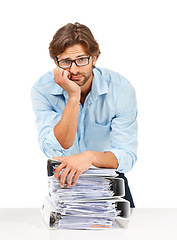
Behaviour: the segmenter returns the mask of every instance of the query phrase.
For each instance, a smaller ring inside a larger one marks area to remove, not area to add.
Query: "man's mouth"
[[[71,78],[71,80],[76,81],[80,80],[82,76],[83,75],[75,75],[77,76],[72,75]]]

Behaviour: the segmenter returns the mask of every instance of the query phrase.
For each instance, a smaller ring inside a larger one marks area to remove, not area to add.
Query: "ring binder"
[[[117,175],[113,169],[101,169],[93,167],[89,169],[81,175],[76,186],[73,186],[69,189],[60,187],[59,180],[55,180],[53,175],[56,167],[61,163],[55,160],[48,159],[47,164],[48,186],[49,192],[49,196],[44,198],[41,208],[41,213],[47,225],[51,229],[58,229],[62,228],[69,229],[107,229],[112,227],[115,219],[120,218],[128,219],[130,215],[130,203],[126,200],[122,198],[124,196],[125,192],[124,180],[120,178],[116,178]]]

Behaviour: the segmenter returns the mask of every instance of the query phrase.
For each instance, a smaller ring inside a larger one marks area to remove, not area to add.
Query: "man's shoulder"
[[[34,83],[33,87],[38,89],[43,88],[48,88],[49,86],[54,84],[54,76],[53,71],[49,71],[43,75]]]
[[[119,87],[125,87],[129,82],[126,78],[117,72],[106,68],[96,68],[95,71],[97,71],[100,76],[101,79],[102,77],[102,81],[105,81],[109,86],[109,84],[113,84],[116,88],[116,86]]]

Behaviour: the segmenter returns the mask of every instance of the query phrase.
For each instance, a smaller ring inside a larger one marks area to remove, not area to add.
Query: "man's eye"
[[[70,60],[63,60],[59,62],[62,64],[70,64]]]
[[[78,60],[83,61],[87,60],[85,59],[87,58],[81,58]]]
[[[81,58],[77,60],[79,63],[85,62],[87,59],[88,58]]]

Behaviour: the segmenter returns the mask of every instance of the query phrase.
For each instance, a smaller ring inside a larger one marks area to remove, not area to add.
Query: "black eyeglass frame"
[[[66,61],[70,61],[70,66],[69,67],[65,67],[65,68],[60,66],[60,62],[64,60],[65,59],[60,60],[59,61],[57,56],[56,59],[56,60],[59,67],[63,69],[66,69],[71,67],[73,62],[75,63],[77,67],[81,67],[86,66],[89,64],[89,59],[90,61],[91,56],[87,57],[84,57],[78,58],[74,60],[67,59],[69,60]],[[88,59],[88,63],[81,66],[80,66],[75,62],[80,59],[81,59],[84,58]]]

